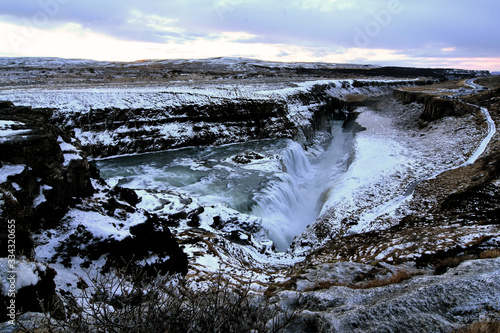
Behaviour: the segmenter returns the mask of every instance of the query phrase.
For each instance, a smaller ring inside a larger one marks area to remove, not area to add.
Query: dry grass
[[[454,331],[454,333],[500,333],[500,321],[496,320],[485,319],[480,321],[479,321],[472,324],[471,325]]]
[[[414,273],[406,271],[401,270],[397,271],[390,276],[386,278],[380,279],[376,279],[364,282],[351,284],[344,284],[336,282],[330,281],[321,281],[311,287],[305,289],[304,291],[314,291],[328,289],[337,286],[341,286],[348,287],[352,289],[367,289],[385,286],[400,283],[413,277],[413,276],[420,275],[420,273]]]
[[[485,86],[491,89],[495,89],[500,87],[500,76],[498,75],[494,76],[481,78],[476,81],[477,84]]]
[[[344,98],[346,102],[353,103],[359,103],[364,102],[367,98],[365,95],[361,94],[347,94]]]
[[[500,249],[489,249],[479,253],[474,253],[467,255],[448,257],[443,259],[433,267],[435,268],[434,273],[439,275],[447,272],[448,268],[453,268],[459,266],[463,262],[469,260],[484,259],[488,259],[500,257]]]
[[[470,89],[470,87],[465,84],[465,80],[451,80],[453,81],[448,81],[441,83],[423,86],[401,88],[401,89],[409,91],[424,92],[437,92],[445,90],[456,90],[462,88]]]
[[[453,257],[448,257],[443,259],[438,263],[435,265],[434,270],[434,274],[439,275],[446,273],[449,268],[453,268],[458,266],[463,262],[467,260],[477,259],[473,256],[455,256]]]
[[[405,271],[401,270],[394,273],[394,274],[385,279],[373,280],[358,284],[351,286],[352,288],[357,289],[366,289],[384,286],[394,284],[400,283],[411,278],[412,277],[420,274],[412,273]]]
[[[349,285],[340,283],[336,283],[331,281],[321,281],[315,284],[315,285],[304,289],[305,292],[313,291],[330,289],[331,287],[340,286],[345,286],[349,287]]]
[[[487,259],[500,257],[500,249],[490,249],[485,251],[480,254],[480,259]]]

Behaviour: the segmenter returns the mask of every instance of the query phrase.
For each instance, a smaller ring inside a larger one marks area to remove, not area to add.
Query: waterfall
[[[310,224],[314,222],[321,211],[324,201],[338,176],[344,172],[348,161],[348,153],[352,148],[353,132],[344,132],[342,128],[343,121],[332,121],[325,127],[331,129],[331,133],[319,132],[313,149],[314,154],[306,152],[300,144],[291,140],[266,140],[208,148],[190,148],[103,160],[97,162],[101,175],[111,183],[130,188],[179,191],[189,194],[198,200],[200,204],[222,203],[243,213],[262,217],[262,226],[279,251],[286,251],[294,238]],[[236,163],[233,157],[253,151],[263,157],[248,164]],[[273,157],[279,151],[281,167]]]
[[[294,236],[300,232],[299,228],[306,222],[310,223],[316,216],[316,212],[306,205],[309,201],[304,196],[304,184],[311,178],[312,170],[312,165],[307,157],[303,148],[297,142],[292,142],[282,159],[283,165],[284,173],[280,175],[280,179],[275,181],[256,198],[257,205],[253,209],[252,214],[263,218],[264,229],[267,229],[269,236],[273,241],[276,248],[280,251],[285,251],[290,244]]]
[[[353,133],[343,133],[342,128],[342,122],[336,122],[332,128],[333,139],[329,147],[317,158],[311,161],[302,146],[295,142],[291,142],[286,152],[282,158],[284,172],[277,181],[272,182],[266,189],[255,198],[256,204],[251,213],[262,218],[264,227],[267,231],[269,236],[279,251],[286,251],[295,236],[299,234],[310,224],[315,221],[321,210],[324,193],[328,191],[333,181],[346,168],[349,144],[346,140],[351,137]]]

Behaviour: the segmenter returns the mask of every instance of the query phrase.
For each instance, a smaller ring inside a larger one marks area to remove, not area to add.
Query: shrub
[[[500,257],[500,249],[490,249],[485,251],[480,254],[480,259],[487,259]]]
[[[388,277],[387,278],[370,280],[365,282],[359,283],[350,283],[352,284],[334,282],[332,281],[320,281],[313,286],[305,289],[305,291],[313,291],[327,289],[337,286],[342,286],[347,287],[353,289],[366,289],[384,286],[394,284],[396,284],[409,279],[414,276],[421,273],[412,273],[405,271],[401,270],[397,271]]]
[[[84,288],[81,295],[77,297],[70,295],[64,297],[67,311],[66,320],[55,320],[48,315],[33,328],[24,327],[24,332],[118,332],[122,333],[133,332],[253,332],[280,332],[292,322],[300,311],[291,309],[282,310],[275,304],[271,304],[270,299],[263,296],[258,296],[250,292],[250,283],[234,290],[221,274],[215,274],[212,281],[206,286],[197,288],[192,286],[181,276],[159,276],[149,280],[146,274],[137,270],[130,274],[125,274],[131,268],[125,268],[106,274],[101,274],[91,280],[91,285]]]
[[[500,333],[500,321],[496,320],[486,319],[479,321],[472,324],[471,325],[454,331],[454,333]]]
[[[463,256],[452,257],[448,257],[443,259],[436,264],[434,268],[434,274],[439,275],[446,273],[449,268],[453,268],[458,266],[463,262],[470,259],[473,259],[473,257],[465,256],[461,255]]]
[[[377,279],[369,281],[364,283],[353,285],[352,288],[357,289],[366,289],[384,286],[399,283],[409,279],[414,276],[419,274],[414,273],[410,273],[406,271],[400,270],[390,276],[384,279]]]

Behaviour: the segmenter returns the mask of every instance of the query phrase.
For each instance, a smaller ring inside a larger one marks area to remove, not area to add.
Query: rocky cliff
[[[412,103],[414,102],[424,104],[424,109],[421,115],[421,119],[425,121],[433,121],[448,116],[460,116],[467,113],[468,106],[458,100],[450,99],[422,92],[409,91],[401,89],[396,89],[393,94],[394,98],[406,104]]]
[[[47,308],[58,308],[53,303],[57,301],[54,279],[57,272],[46,265],[49,261],[53,265],[76,269],[89,268],[93,261],[101,261],[95,272],[125,265],[130,268],[140,265],[147,274],[187,273],[187,259],[167,225],[167,221],[135,207],[139,201],[135,192],[117,187],[113,189],[107,187],[99,176],[99,172],[88,161],[79,143],[69,132],[50,124],[51,110],[16,106],[9,102],[0,102],[0,174],[1,256],[9,259],[0,261],[2,278],[6,278],[7,266],[13,263],[17,270],[16,303],[18,311],[42,311],[39,301]],[[54,253],[40,253],[40,245],[44,238],[57,233],[58,251]],[[15,247],[7,247],[8,223],[15,225]],[[103,228],[115,228],[116,236],[105,235],[99,230]],[[10,299],[2,288],[0,303],[7,305]],[[152,254],[159,255],[161,259],[146,261]],[[27,259],[41,261],[45,264],[25,263]]]
[[[286,106],[278,101],[237,99],[231,100],[214,99],[213,103],[200,104],[190,103],[184,105],[155,108],[114,108],[92,109],[79,113],[59,113],[52,118],[53,122],[62,126],[76,130],[84,146],[84,150],[94,157],[158,151],[188,146],[198,146],[217,145],[265,138],[284,137],[293,137],[293,124],[285,117]]]
[[[66,132],[52,125],[48,122],[53,112],[49,109],[33,109],[29,107],[16,107],[12,103],[2,102],[0,110],[0,119],[6,131],[12,131],[14,135],[2,136],[0,143],[0,161],[2,168],[8,168],[19,172],[14,172],[4,180],[1,188],[5,203],[2,208],[4,217],[2,224],[8,219],[13,219],[17,221],[18,234],[18,252],[30,256],[32,249],[30,242],[30,233],[56,226],[69,207],[73,205],[83,198],[90,196],[95,192],[90,179],[99,172],[89,164],[75,139]],[[2,247],[2,251],[7,248]]]

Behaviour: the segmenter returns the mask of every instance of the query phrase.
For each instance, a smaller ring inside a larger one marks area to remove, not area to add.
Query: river
[[[279,251],[286,251],[294,237],[303,231],[306,226],[314,222],[321,210],[325,194],[334,180],[347,169],[350,149],[354,136],[351,132],[342,130],[342,121],[335,121],[330,124],[332,138],[329,144],[313,154],[294,141],[285,139],[264,140],[213,147],[194,147],[161,152],[109,158],[96,161],[102,177],[110,184],[135,189],[151,189],[186,193],[198,199],[201,204],[223,203],[234,210],[262,218],[262,225]]]

